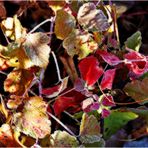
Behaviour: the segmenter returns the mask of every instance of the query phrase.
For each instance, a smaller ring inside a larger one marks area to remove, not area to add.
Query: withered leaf
[[[88,55],[96,50],[97,50],[98,46],[98,45],[93,39],[90,33],[86,32],[81,32],[78,30],[73,30],[72,33],[70,33],[68,37],[64,39],[63,44],[63,46],[66,50],[69,55],[73,57],[74,55],[78,55],[79,57],[79,59],[85,58]]]
[[[51,50],[49,46],[46,44],[48,44],[50,40],[48,36],[44,33],[40,32],[36,32],[38,33],[28,34],[26,40],[24,44],[25,51],[27,55],[31,60],[34,65],[37,66],[41,67],[42,68],[46,68],[46,67],[48,64],[49,54]]]
[[[21,69],[14,69],[13,71],[8,74],[6,80],[4,82],[4,90],[12,94],[19,95],[23,95],[23,94],[27,88],[28,88],[32,81],[34,76],[33,75],[29,70]]]
[[[72,15],[61,9],[62,10],[59,10],[57,11],[57,15],[55,21],[55,26],[54,30],[57,37],[58,38],[62,40],[66,38],[72,31],[74,28],[76,23],[75,19]]]
[[[90,3],[86,3],[81,6],[78,12],[77,18],[80,25],[84,26],[84,28],[85,28],[92,31],[98,31],[100,32],[105,31],[109,28],[109,24],[107,18],[103,12],[102,10],[97,9],[94,3],[88,2]]]
[[[20,147],[20,145],[15,139],[11,128],[9,124],[3,124],[0,128],[0,147]]]
[[[34,138],[43,138],[47,135],[50,134],[51,130],[50,125],[51,127],[51,123],[46,113],[47,105],[43,100],[42,98],[37,96],[38,97],[32,97],[28,98],[28,102],[27,100],[24,106],[23,111],[15,114],[14,115],[13,117],[16,130],[30,136]]]
[[[77,147],[78,146],[78,142],[76,138],[77,137],[72,136],[69,134],[67,132],[58,130],[59,131],[55,131],[51,136],[52,137],[51,140],[51,146],[54,147]]]
[[[132,97],[136,102],[140,104],[144,104],[148,102],[148,79],[147,77],[145,78],[141,81],[139,80],[135,80],[129,83],[128,82],[124,88],[124,90],[127,95]]]

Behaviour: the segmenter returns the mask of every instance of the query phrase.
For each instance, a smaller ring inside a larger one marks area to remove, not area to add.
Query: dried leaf
[[[4,4],[4,2],[2,0],[0,3],[0,18],[5,18],[6,16],[6,10]]]
[[[62,10],[58,10],[57,13],[55,21],[55,26],[54,30],[57,37],[57,38],[62,40],[66,38],[72,31],[74,28],[76,24],[75,18],[70,14],[65,11],[61,9]]]
[[[100,129],[100,125],[95,116],[92,115],[88,116],[88,115],[84,113],[82,117],[80,128],[80,141],[83,143],[81,144],[87,147],[97,147],[104,146],[105,144],[104,140],[101,138]]]
[[[51,130],[50,125],[51,127],[51,123],[46,113],[47,105],[43,100],[41,97],[32,97],[27,99],[29,100],[25,103],[22,113],[18,113],[14,114],[14,122],[16,130],[22,132],[27,135],[29,135],[34,138],[43,138],[47,135],[50,134]]]
[[[124,90],[128,96],[131,96],[136,102],[140,104],[144,104],[148,102],[148,79],[147,77],[145,78],[141,81],[139,80],[135,80],[129,83],[128,82],[124,88]]]
[[[50,40],[48,36],[44,33],[39,32],[37,33],[29,34],[28,33],[27,38],[24,44],[25,51],[27,55],[35,66],[38,66],[42,68],[46,68],[47,67],[49,58],[49,54],[51,50],[49,46],[46,44],[48,44]]]
[[[84,28],[85,28],[92,31],[98,31],[100,32],[105,31],[109,28],[109,24],[107,18],[103,12],[102,10],[98,10],[95,5],[94,3],[88,2],[90,3],[86,3],[81,6],[78,12],[77,18],[80,25],[84,26]]]
[[[74,55],[78,55],[80,60],[81,59],[84,58],[91,53],[97,50],[98,46],[98,44],[93,39],[91,34],[87,32],[82,32],[78,30],[73,30],[69,35],[68,37],[64,39],[63,44],[63,46],[66,50],[69,55],[73,57]]]
[[[77,137],[72,136],[69,134],[67,132],[58,130],[59,131],[55,131],[51,136],[51,146],[54,147],[77,147],[78,146],[78,142],[76,138]]]
[[[92,115],[88,116],[85,112],[82,117],[80,128],[80,134],[81,136],[86,135],[99,135],[100,133],[100,125],[95,116]]]
[[[3,124],[0,128],[0,147],[20,147],[20,145],[15,139],[11,128],[10,125],[6,124]]]
[[[42,90],[42,94],[47,95],[48,98],[52,98],[57,96],[63,91],[67,88],[68,78],[70,77],[66,77],[62,80],[61,84],[55,86],[50,88],[47,88]]]
[[[30,85],[32,81],[34,76],[33,75],[29,70],[19,69],[15,69],[7,75],[7,79],[4,82],[4,90],[8,92],[16,95],[21,95],[19,96],[23,95],[23,94]]]
[[[100,66],[99,68],[99,63],[97,59],[98,58],[92,57],[94,56],[90,56],[86,58],[81,61],[78,66],[82,77],[84,81],[85,80],[88,86],[89,84],[90,86],[94,85],[97,81],[102,75],[103,74],[103,70]]]

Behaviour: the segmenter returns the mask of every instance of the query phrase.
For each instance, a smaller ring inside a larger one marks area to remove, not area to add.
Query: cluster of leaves
[[[115,96],[116,90],[120,89],[124,95],[129,96],[135,100],[131,103],[137,103],[142,107],[148,102],[148,90],[147,86],[148,82],[147,74],[148,70],[148,56],[141,54],[139,51],[142,41],[141,33],[138,31],[126,40],[122,48],[119,42],[117,35],[113,36],[117,29],[116,22],[111,16],[117,15],[114,11],[114,6],[104,5],[101,1],[100,4],[94,2],[76,1],[71,2],[67,1],[47,1],[50,10],[52,9],[54,15],[43,22],[51,21],[50,34],[43,32],[34,32],[36,28],[28,32],[21,24],[17,15],[2,20],[1,25],[1,29],[8,42],[8,46],[0,45],[0,71],[10,71],[3,83],[4,91],[8,93],[8,98],[1,94],[1,101],[0,112],[4,119],[3,123],[0,129],[0,146],[46,146],[54,147],[95,146],[104,146],[106,140],[127,124],[128,122],[142,117],[146,122],[146,129],[148,127],[146,114],[147,108],[119,108],[118,105],[130,104],[127,99],[122,102],[115,102]],[[50,53],[55,61],[55,66],[57,70],[57,75],[59,82],[54,87],[42,88],[42,83],[44,72],[50,63]],[[62,49],[65,57],[60,57],[65,69],[66,73],[65,77],[61,78],[60,71],[55,54],[54,53],[55,49],[50,50],[52,34],[55,34],[56,38],[62,41]],[[65,110],[75,121],[79,120],[80,130],[78,136],[59,120]],[[127,84],[122,88],[118,88],[118,74],[119,70],[128,71],[126,76],[123,80]],[[68,131],[54,130],[52,118],[53,118]],[[104,120],[104,128],[99,126],[102,120]],[[69,59],[68,64],[63,61]],[[38,91],[33,92],[36,86]]]

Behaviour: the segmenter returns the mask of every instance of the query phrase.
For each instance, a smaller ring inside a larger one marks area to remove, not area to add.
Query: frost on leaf
[[[19,95],[21,96],[30,85],[32,81],[34,76],[33,75],[29,70],[21,69],[14,69],[13,71],[8,74],[6,80],[4,82],[4,90],[12,94]]]
[[[97,59],[98,58],[92,57],[94,56],[91,56],[87,57],[80,62],[78,66],[82,77],[84,81],[85,80],[87,84],[87,85],[91,86],[95,84],[100,77],[101,77],[103,73],[103,70],[100,66],[99,68],[99,63]]]
[[[80,25],[84,26],[84,28],[85,28],[92,31],[98,31],[100,32],[105,31],[109,28],[109,24],[107,18],[103,12],[102,10],[98,10],[95,5],[94,3],[88,2],[90,3],[86,3],[81,6],[78,12],[77,18]]]
[[[0,128],[0,147],[20,147],[20,145],[15,139],[11,128],[9,124],[3,124]]]
[[[77,29],[78,30],[73,30],[69,35],[68,37],[64,39],[63,44],[63,46],[66,50],[69,55],[73,57],[74,55],[78,55],[79,60],[80,59],[84,58],[91,53],[92,53],[97,50],[98,46],[98,44],[93,39],[91,34],[87,32],[82,32]]]
[[[51,50],[49,46],[46,44],[48,44],[50,40],[48,36],[44,33],[40,32],[36,32],[38,33],[28,34],[26,40],[24,44],[25,51],[27,55],[35,66],[38,66],[42,68],[46,68],[47,64],[48,66],[49,54]]]
[[[57,38],[62,40],[66,38],[72,31],[74,28],[76,23],[75,19],[72,15],[65,11],[61,9],[62,10],[58,10],[57,13],[55,21],[55,26],[54,30],[57,37]]]
[[[72,136],[68,133],[64,131],[63,131],[58,130],[54,132],[51,136],[51,146],[54,147],[77,147],[78,146],[78,142],[76,138],[77,137]]]
[[[91,115],[90,116],[84,113],[82,117],[80,128],[80,140],[82,143],[82,145],[91,147],[98,146],[104,146],[105,142],[104,141],[101,137],[100,130],[100,125],[95,116]]]
[[[148,79],[147,77],[145,78],[141,81],[139,80],[135,80],[129,83],[128,82],[124,88],[124,90],[127,95],[132,97],[137,103],[142,104],[148,103]]]
[[[16,130],[30,136],[34,138],[43,138],[47,135],[50,134],[51,130],[50,125],[51,127],[51,123],[46,113],[47,105],[43,100],[41,97],[30,97],[26,103],[25,103],[23,111],[15,114],[14,115],[13,117]]]

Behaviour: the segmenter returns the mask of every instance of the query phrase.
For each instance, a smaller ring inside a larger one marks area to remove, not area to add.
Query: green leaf
[[[133,35],[129,37],[125,43],[125,46],[138,52],[142,43],[142,38],[141,33],[142,32],[138,31],[137,32],[133,34]]]
[[[104,138],[107,139],[112,135],[114,134],[120,129],[124,126],[130,121],[135,119],[139,116],[138,115],[134,113],[129,111],[115,110],[111,112],[110,116],[108,116],[108,117],[104,119]]]
[[[74,28],[76,24],[75,18],[71,15],[65,11],[61,9],[62,10],[58,10],[57,13],[55,21],[55,26],[54,30],[57,37],[57,38],[62,40],[66,38],[72,31]]]
[[[50,138],[51,142],[50,140],[51,144],[51,146],[54,147],[77,147],[78,146],[78,142],[76,138],[77,137],[72,136],[66,132],[64,131],[56,130],[58,131],[55,131],[51,136],[51,140]]]
[[[138,80],[135,80],[129,83],[128,82],[124,88],[124,90],[127,95],[132,97],[136,102],[140,104],[144,104],[148,102],[148,77],[145,77],[142,81]]]

